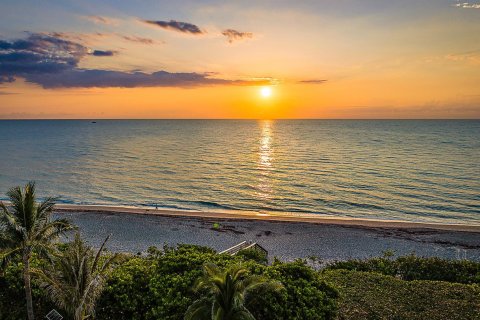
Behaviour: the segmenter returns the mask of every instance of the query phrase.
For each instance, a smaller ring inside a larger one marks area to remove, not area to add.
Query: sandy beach
[[[314,256],[328,260],[371,257],[381,255],[384,250],[393,250],[399,255],[414,253],[423,256],[436,256],[454,259],[468,259],[480,261],[480,225],[447,225],[396,221],[337,218],[303,214],[242,212],[205,212],[162,210],[124,207],[96,206],[57,205],[56,216],[69,219],[78,226],[80,231],[92,245],[97,245],[109,234],[113,234],[109,243],[110,250],[135,253],[144,251],[150,246],[174,245],[184,243],[208,246],[220,251],[245,240],[255,241],[268,250],[270,257],[277,257],[284,260]],[[221,228],[213,228],[217,222]]]

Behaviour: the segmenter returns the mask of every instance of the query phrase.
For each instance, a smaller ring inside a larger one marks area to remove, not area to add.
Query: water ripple
[[[480,121],[326,121],[316,120],[262,121],[147,120],[143,121],[97,121],[96,125],[88,121],[0,121],[0,193],[4,194],[9,187],[35,179],[43,195],[60,195],[64,203],[152,206],[189,210],[238,210],[300,212],[349,217],[391,219],[445,223],[480,223]]]

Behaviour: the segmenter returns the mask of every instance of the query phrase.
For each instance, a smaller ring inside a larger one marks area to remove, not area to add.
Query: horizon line
[[[44,120],[53,121],[77,121],[81,120],[88,121],[120,121],[124,120],[127,121],[136,120],[140,121],[157,120],[226,120],[258,121],[297,120],[350,120],[354,121],[363,120],[380,120],[395,120],[399,121],[418,120],[467,120],[476,121],[480,120],[480,118],[0,118],[0,121],[46,121]]]

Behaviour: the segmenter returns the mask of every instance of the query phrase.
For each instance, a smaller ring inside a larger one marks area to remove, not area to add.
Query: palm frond
[[[21,253],[21,248],[12,248],[14,249],[7,250],[0,253],[0,270],[3,270],[11,259],[13,259],[13,258]]]
[[[111,235],[110,233],[103,242],[99,249],[100,250],[98,250],[93,262],[92,268],[94,271],[97,267],[98,261],[105,246],[107,241],[108,241]]]
[[[77,232],[73,241],[67,245],[66,249],[54,257],[54,262],[49,271],[52,275],[47,277],[42,277],[42,286],[48,290],[49,295],[58,306],[67,312],[69,317],[73,319],[83,319],[88,316],[93,315],[95,304],[102,292],[112,262],[116,259],[117,255],[106,257],[102,256],[108,236],[97,252],[94,252],[92,248],[84,243]]]
[[[49,243],[55,240],[60,236],[64,234],[68,231],[70,231],[77,228],[71,224],[68,220],[64,219],[60,219],[49,222],[48,221],[44,224],[37,230],[35,232],[32,236],[34,241],[39,242]]]
[[[20,241],[25,241],[26,238],[28,238],[27,230],[22,223],[22,220],[16,215],[16,211],[10,212],[3,203],[1,203],[2,209],[0,216],[0,222],[3,230],[4,228],[6,233],[14,234],[14,238],[21,239]]]
[[[244,308],[239,310],[238,310],[233,313],[230,319],[233,320],[255,320],[254,316],[246,309]]]
[[[217,320],[235,319],[236,320],[255,320],[253,316],[244,306],[245,296],[258,287],[263,286],[267,289],[277,290],[283,287],[279,282],[272,282],[263,277],[254,275],[249,275],[249,271],[241,265],[236,265],[224,270],[211,263],[208,263],[203,266],[203,275],[197,281],[194,288],[197,292],[206,293],[206,296],[194,303],[187,311],[184,319],[193,319],[197,313],[203,315],[210,313],[210,319]],[[209,308],[205,305],[208,301]]]
[[[184,320],[209,320],[212,318],[211,313],[211,300],[207,298],[202,298],[200,299],[195,301],[187,310],[184,317]]]
[[[48,197],[41,203],[37,206],[37,216],[39,220],[43,220],[44,221],[48,219],[51,214],[52,212],[53,214],[55,204],[58,199],[59,198],[53,197]]]
[[[28,182],[23,189],[20,187],[13,187],[7,193],[10,203],[8,208],[4,203],[0,203],[0,226],[1,242],[0,247],[3,249],[7,248],[6,254],[2,254],[1,261],[4,264],[13,253],[22,253],[26,268],[24,271],[28,318],[33,319],[32,297],[30,282],[30,271],[29,262],[33,251],[45,255],[54,248],[52,244],[60,234],[71,229],[71,225],[63,221],[56,221],[50,222],[50,217],[53,211],[54,199],[50,197],[39,205],[36,203],[35,182]],[[59,304],[66,305],[59,300],[54,296],[61,291],[59,287],[50,281],[48,285],[48,291]],[[51,270],[52,278],[56,270]],[[62,290],[68,290],[62,287]]]

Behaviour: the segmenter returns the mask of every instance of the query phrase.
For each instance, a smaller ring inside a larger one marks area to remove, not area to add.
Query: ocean
[[[30,180],[36,181],[39,197],[58,196],[59,202],[75,204],[99,204],[207,211],[223,211],[238,210],[321,214],[327,216],[443,223],[480,224],[480,121],[474,120],[179,120],[94,120],[40,120],[12,121],[0,121],[0,199],[6,199],[5,194],[10,187],[23,184]]]

